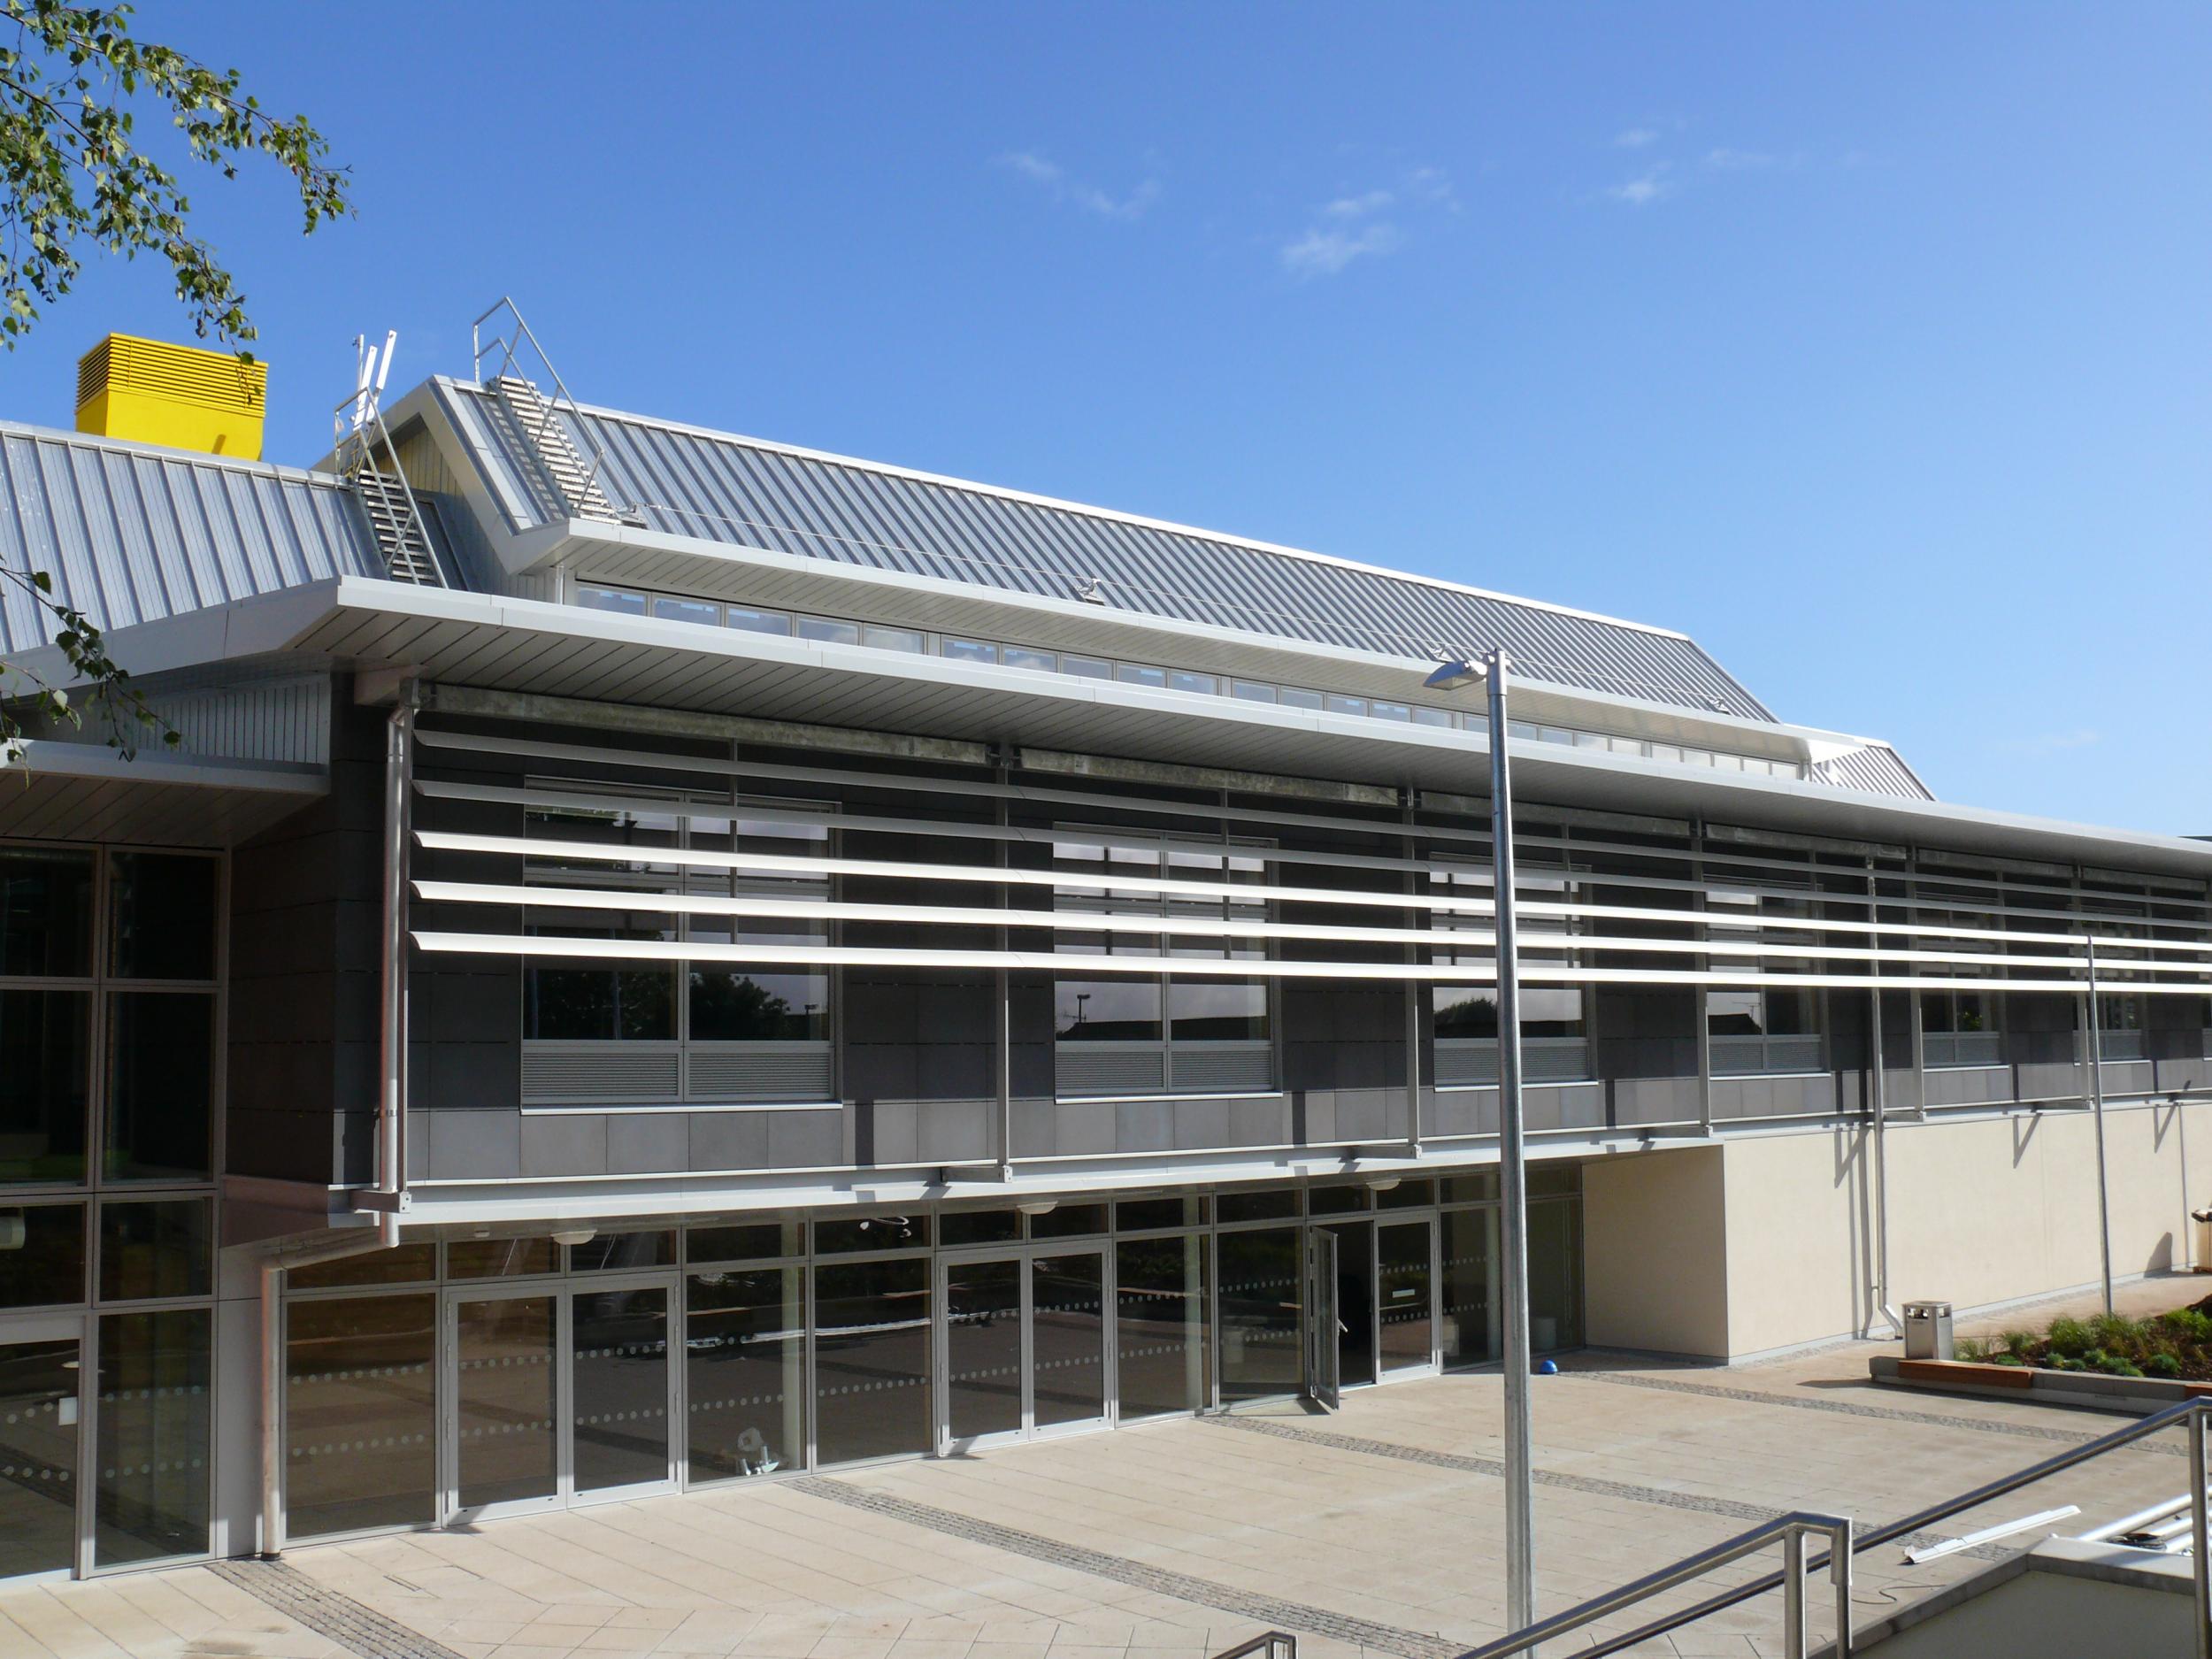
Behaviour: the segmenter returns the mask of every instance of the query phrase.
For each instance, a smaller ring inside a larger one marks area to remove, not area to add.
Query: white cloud
[[[1387,255],[1402,244],[1402,234],[1393,224],[1377,221],[1355,233],[1341,229],[1309,228],[1302,236],[1283,247],[1280,256],[1285,269],[1300,279],[1335,275],[1363,257]]]
[[[1659,134],[1655,130],[1646,127],[1632,127],[1618,133],[1614,141],[1615,146],[1624,149],[1640,149],[1647,147],[1658,140]]]
[[[1357,218],[1381,211],[1393,205],[1396,199],[1394,192],[1379,188],[1356,196],[1340,197],[1327,204],[1321,211],[1328,216],[1343,219]]]
[[[1404,246],[1408,237],[1400,222],[1410,215],[1459,211],[1448,175],[1440,168],[1424,166],[1409,170],[1391,185],[1340,195],[1317,206],[1302,233],[1281,245],[1279,254],[1285,271],[1301,280],[1336,275],[1359,259],[1390,255]]]
[[[1099,217],[1126,221],[1141,218],[1160,197],[1162,188],[1156,178],[1147,178],[1126,196],[1118,196],[1071,176],[1062,165],[1032,151],[1014,151],[998,157],[995,164],[1047,191],[1055,200],[1070,203]]]
[[[1669,165],[1663,162],[1655,165],[1641,173],[1609,188],[1606,194],[1613,199],[1632,207],[1642,208],[1658,202],[1672,193],[1675,186],[1668,177]]]

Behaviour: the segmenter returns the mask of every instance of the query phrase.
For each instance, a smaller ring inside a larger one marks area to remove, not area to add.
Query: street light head
[[[1441,664],[1428,675],[1424,683],[1425,689],[1440,691],[1455,690],[1486,678],[1486,669],[1481,664],[1462,660],[1449,660]]]

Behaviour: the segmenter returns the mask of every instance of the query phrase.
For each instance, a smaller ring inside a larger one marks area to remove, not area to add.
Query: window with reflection
[[[1824,1065],[1824,1001],[1817,987],[1784,983],[1708,989],[1705,998],[1709,1054],[1714,1076],[1802,1073],[1821,1071]],[[1749,956],[1737,951],[1712,958],[1715,971],[1755,976],[1813,976],[1821,966],[1812,955],[1821,936],[1801,923],[1818,914],[1818,901],[1809,895],[1732,887],[1709,889],[1705,895],[1706,926],[1711,941],[1801,953]]]
[[[592,785],[536,781],[548,798],[526,812],[529,837],[544,844],[526,863],[526,883],[577,895],[528,907],[524,927],[536,936],[703,946],[699,957],[663,962],[534,960],[526,965],[524,1102],[540,1104],[824,1100],[831,1087],[829,973],[819,964],[744,961],[738,953],[751,945],[775,951],[826,945],[828,928],[812,912],[831,895],[830,876],[818,867],[829,852],[828,809],[821,803],[665,794],[665,808],[634,790],[596,807]],[[680,897],[681,910],[657,902]]]
[[[1100,832],[1097,841],[1063,841],[1055,847],[1056,908],[1123,925],[1057,935],[1057,950],[1064,957],[1173,959],[1175,970],[1087,975],[1071,960],[1055,986],[1057,1091],[1065,1098],[1263,1090],[1273,1084],[1272,995],[1266,978],[1234,972],[1233,964],[1265,960],[1265,941],[1236,927],[1266,920],[1266,861],[1256,841],[1203,842],[1124,831]],[[1129,923],[1136,918],[1159,926],[1141,932]]]
[[[119,851],[111,854],[111,977],[206,982],[215,978],[219,861],[207,856]]]
[[[175,991],[117,991],[108,995],[109,1056],[104,1169],[109,1180],[205,1181],[211,1179],[216,1004],[213,993]]]
[[[804,1363],[805,1322],[800,1267],[694,1271],[686,1280],[687,1453],[693,1482],[757,1476],[803,1466],[806,1455]]]
[[[106,1315],[99,1320],[96,1432],[100,1467],[96,1472],[94,1554],[97,1565],[107,1566],[205,1554],[210,1545],[211,1310],[198,1308]]]
[[[815,1426],[818,1463],[822,1467],[898,1455],[927,1453],[932,1448],[930,1384],[931,1263],[917,1256],[818,1264],[813,1270],[815,1333]]]
[[[88,851],[0,846],[0,977],[81,978],[91,975],[95,880],[94,855]]]
[[[1563,869],[1517,865],[1518,954],[1525,975],[1519,988],[1523,1076],[1529,1083],[1578,1080],[1591,1076],[1587,1032],[1586,987],[1530,979],[1525,971],[1550,965],[1572,966],[1579,960],[1569,943],[1577,922],[1561,910],[1581,900],[1582,889]],[[1434,985],[1431,990],[1435,1042],[1434,1075],[1439,1086],[1489,1086],[1497,1083],[1499,1025],[1496,987],[1493,872],[1487,864],[1445,864],[1431,871],[1428,890],[1466,906],[1432,913],[1430,926],[1434,932],[1477,933],[1465,949],[1432,948],[1432,963],[1479,966],[1489,976],[1486,982]]]
[[[286,1532],[299,1539],[388,1526],[428,1525],[435,1519],[434,1356],[436,1296],[429,1292],[293,1299],[287,1304],[283,1452]]]
[[[0,1183],[81,1184],[85,1181],[91,1077],[92,992],[0,987]]]

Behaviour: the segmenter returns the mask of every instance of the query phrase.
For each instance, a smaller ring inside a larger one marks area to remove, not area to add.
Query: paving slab
[[[1302,1659],[1447,1659],[1504,1632],[1501,1382],[1476,1372],[1356,1391],[1333,1415],[1288,1404],[933,1461],[893,1463],[494,1523],[295,1548],[281,1563],[234,1563],[0,1592],[0,1651],[33,1659],[1204,1659],[1274,1625],[1299,1633]],[[1602,1592],[1793,1508],[1824,1509],[1875,1526],[2104,1432],[2116,1419],[2048,1407],[1912,1395],[1867,1380],[1868,1344],[1847,1344],[1732,1370],[1584,1354],[1534,1389],[1540,1596],[1546,1611]],[[2082,1505],[2081,1527],[2183,1489],[2177,1434],[2072,1470],[1943,1525],[1952,1534],[2067,1502]],[[1857,1601],[1868,1617],[2032,1541],[2025,1537],[1912,1568],[1898,1548],[1869,1552],[1857,1562]],[[1778,1598],[1769,1594],[1640,1647],[1685,1659],[1778,1653]],[[1763,1561],[1734,1563],[1703,1586],[1597,1628],[1610,1634],[1771,1570]],[[2130,1311],[2191,1301],[2195,1279],[2127,1286]]]

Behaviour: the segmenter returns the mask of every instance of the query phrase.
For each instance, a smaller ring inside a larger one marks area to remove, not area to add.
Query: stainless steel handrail
[[[1780,1541],[1786,1558],[1782,1572],[1766,1583],[1785,1585],[1784,1639],[1786,1659],[1806,1659],[1809,1633],[1804,1586],[1809,1577],[1824,1564],[1830,1569],[1833,1587],[1839,1655],[1848,1655],[1851,1638],[1852,1523],[1847,1518],[1800,1511],[1785,1515],[1695,1555],[1462,1655],[1462,1659],[1503,1659],[1504,1655],[1532,1653],[1540,1644],[1582,1628],[1624,1609]],[[1674,1629],[1698,1614],[1681,1615],[1577,1651],[1586,1659],[1599,1659],[1647,1640],[1653,1632]],[[1805,1539],[1815,1532],[1829,1539],[1829,1552],[1816,1563],[1805,1560]]]
[[[1264,1650],[1268,1659],[1296,1659],[1297,1639],[1294,1634],[1277,1630],[1271,1630],[1259,1636],[1215,1656],[1211,1659],[1243,1659]]]
[[[1864,1553],[2165,1429],[2186,1425],[2193,1467],[2191,1539],[2196,1613],[2193,1650],[2195,1659],[2212,1659],[2212,1541],[2208,1540],[2208,1494],[2205,1481],[2207,1418],[2212,1416],[2212,1400],[2192,1400],[2172,1406],[2122,1428],[1858,1536],[1850,1545],[1851,1554]],[[1722,1593],[1586,1652],[1590,1658],[1651,1639],[1786,1585],[1791,1574],[1786,1570]],[[1489,1655],[1527,1650],[1526,1632],[1514,1637],[1471,1651],[1461,1659],[1488,1659]],[[1633,1598],[1617,1592],[1605,1600],[1615,1608]],[[1828,1563],[1824,1558],[1806,1563],[1807,1572],[1816,1571]],[[1847,1659],[1849,1648],[1839,1644],[1833,1659]]]
[[[530,436],[534,447],[541,446],[546,430],[564,403],[580,424],[580,407],[510,295],[503,297],[472,323],[472,354],[473,368],[479,385],[488,385],[508,368],[521,372],[518,353],[518,342],[526,340],[552,385],[557,396],[547,400],[547,408]],[[500,368],[488,377],[483,372],[484,360],[489,353],[480,340],[482,325],[503,309],[511,317],[514,326],[514,338],[495,334],[491,346],[500,353]],[[603,446],[585,434],[592,452],[591,462],[582,481],[581,493],[589,493],[608,458]]]
[[[350,395],[338,403],[334,408],[334,455],[342,474],[350,479],[360,470],[374,467],[374,438],[380,438],[390,464],[391,475],[398,480],[412,521],[422,536],[426,556],[441,586],[445,586],[445,575],[395,442],[383,418],[377,393],[373,388]]]

